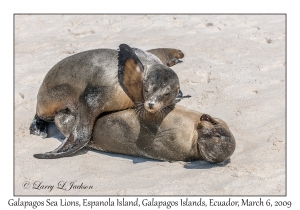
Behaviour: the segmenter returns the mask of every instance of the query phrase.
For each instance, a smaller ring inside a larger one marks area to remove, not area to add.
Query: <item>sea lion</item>
[[[147,52],[121,44],[118,51],[109,49],[99,49],[82,52],[71,56],[64,59],[51,68],[45,77],[37,96],[36,115],[30,127],[30,133],[45,136],[46,121],[57,121],[60,116],[67,113],[70,116],[75,116],[76,120],[73,124],[70,134],[60,146],[53,151],[42,154],[35,154],[34,157],[39,158],[58,158],[70,155],[79,150],[89,142],[96,119],[101,113],[106,112],[120,110],[136,106],[152,113],[159,112],[164,108],[173,104],[179,92],[180,87],[178,78],[175,72],[167,66],[163,65],[160,59],[153,53]],[[161,59],[173,59],[171,55],[166,53],[162,55]]]
[[[233,153],[235,149],[235,139],[230,131],[228,126],[223,120],[180,106],[174,104],[167,106],[156,112],[148,112],[146,106],[138,106],[132,109],[108,113],[104,113],[100,116],[95,125],[92,136],[92,140],[88,146],[98,150],[129,155],[146,157],[160,160],[177,161],[186,161],[202,159],[212,162],[221,162],[227,160]],[[60,112],[55,120],[56,127],[66,136],[70,135],[70,125],[77,122],[76,116],[66,112]],[[154,88],[148,84],[142,88],[132,87],[130,83],[122,83],[122,86],[127,94],[134,90],[136,95],[140,95],[140,101],[149,101],[142,92],[151,93]],[[153,80],[152,85],[162,86],[163,80]],[[157,76],[162,72],[157,69],[151,72]],[[165,92],[157,97],[163,97],[169,93]],[[155,79],[155,76],[150,77]]]
[[[182,106],[177,105],[168,109],[164,109],[164,116],[158,115],[158,113],[147,113],[143,116],[134,109],[129,109],[105,114],[98,119],[93,129],[92,139],[87,146],[94,149],[107,152],[137,156],[167,161],[180,161],[203,160],[211,162],[222,162],[226,160],[233,154],[236,145],[234,137],[230,131],[228,126],[223,120],[188,109]],[[75,117],[65,114],[61,114],[60,121],[56,121],[56,126],[64,135],[68,135],[70,130],[63,120],[68,120],[70,123],[75,122]]]

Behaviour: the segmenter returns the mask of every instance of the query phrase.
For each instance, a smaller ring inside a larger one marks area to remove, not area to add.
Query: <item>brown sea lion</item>
[[[79,53],[66,58],[55,65],[46,75],[37,95],[36,115],[30,127],[31,134],[46,136],[46,121],[57,121],[60,116],[67,113],[70,116],[75,116],[76,120],[73,124],[70,134],[58,148],[51,152],[40,154],[35,154],[34,157],[39,158],[58,158],[70,155],[84,147],[90,140],[94,124],[97,118],[101,113],[106,112],[126,109],[135,106],[140,108],[143,107],[148,111],[152,113],[159,112],[163,109],[173,104],[179,91],[179,81],[175,72],[167,66],[163,65],[161,59],[166,60],[173,59],[170,53],[162,53],[161,57],[157,56],[153,53],[143,51],[135,48],[133,49],[127,45],[123,44],[119,46],[119,50],[103,49],[92,50]],[[165,50],[161,49],[157,52]],[[171,49],[164,49],[168,51]]]
[[[164,109],[164,113],[161,115],[157,113],[152,114],[150,113],[141,114],[134,109],[129,109],[105,114],[98,119],[93,129],[92,139],[87,146],[97,150],[127,155],[145,157],[159,160],[172,161],[180,161],[203,160],[211,162],[221,162],[226,160],[233,154],[236,145],[234,137],[230,131],[228,126],[223,120],[204,114],[177,105],[174,107],[169,107],[169,109]],[[75,122],[75,117],[67,114],[61,113],[59,120],[55,122],[57,127],[64,135],[68,136],[70,131],[69,125]],[[67,125],[64,121],[68,121]]]

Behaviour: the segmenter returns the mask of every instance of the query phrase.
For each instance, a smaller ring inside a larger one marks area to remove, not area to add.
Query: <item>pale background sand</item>
[[[286,195],[285,168],[286,164],[285,123],[285,15],[128,15],[98,15],[35,15],[27,16],[15,16],[15,182],[15,195],[22,195],[282,195]],[[95,48],[110,48],[117,49],[121,42],[144,50],[161,47],[180,48],[184,53],[183,62],[171,68],[177,72],[181,82],[181,88],[184,94],[191,94],[192,98],[183,100],[180,104],[225,120],[236,138],[237,148],[227,165],[216,165],[201,161],[187,163],[181,162],[169,163],[140,158],[84,150],[75,156],[54,160],[40,160],[33,158],[32,154],[54,150],[61,142],[56,138],[43,139],[29,134],[29,126],[35,113],[36,97],[39,86],[48,70],[60,60],[72,54]],[[44,185],[56,185],[61,181],[74,181],[78,184],[93,185],[93,190],[78,190],[64,191],[57,189],[49,190],[23,189],[22,184],[26,181],[33,182],[42,181]]]

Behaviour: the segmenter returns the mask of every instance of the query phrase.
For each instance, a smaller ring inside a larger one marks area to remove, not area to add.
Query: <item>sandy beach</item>
[[[285,42],[286,38],[285,23],[285,15],[15,15],[14,20],[15,26],[14,31],[15,35],[14,110],[15,115],[14,124],[14,192],[15,196],[26,195],[185,195],[286,195],[286,166],[285,107],[286,77]],[[185,55],[181,63],[171,67],[178,75],[183,93],[193,97],[180,101],[180,105],[220,118],[227,122],[236,140],[236,150],[229,161],[219,164],[212,164],[205,161],[181,162],[165,162],[143,158],[120,155],[84,149],[70,157],[51,160],[34,159],[33,154],[50,151],[58,147],[63,139],[52,124],[49,128],[52,138],[43,138],[29,134],[29,126],[35,114],[37,93],[44,77],[51,67],[64,58],[86,50],[101,48],[117,49],[123,43],[145,50],[164,47],[181,49]],[[56,187],[63,182],[67,186],[73,183],[85,186],[89,189],[80,189],[64,190]],[[54,189],[33,189],[40,184],[45,186],[54,185]],[[24,187],[25,182],[31,187]]]

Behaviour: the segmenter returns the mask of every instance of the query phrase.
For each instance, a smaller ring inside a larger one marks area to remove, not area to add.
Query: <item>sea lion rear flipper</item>
[[[145,52],[148,52],[154,55],[160,59],[163,64],[169,67],[176,65],[178,63],[183,62],[180,60],[179,59],[184,57],[184,55],[181,50],[177,49],[167,48],[159,48],[155,49],[148,50]]]
[[[89,142],[89,138],[83,138],[88,140],[86,141],[79,141],[79,139],[75,140],[73,133],[71,133],[69,137],[67,137],[61,145],[53,151],[44,153],[36,154],[32,155],[36,158],[41,159],[54,159],[63,157],[68,156],[76,152],[82,148]]]
[[[192,95],[187,95],[183,96],[183,94],[181,90],[179,90],[179,92],[175,100],[175,103],[177,103],[181,101],[181,99],[186,98],[190,98],[191,96]]]

